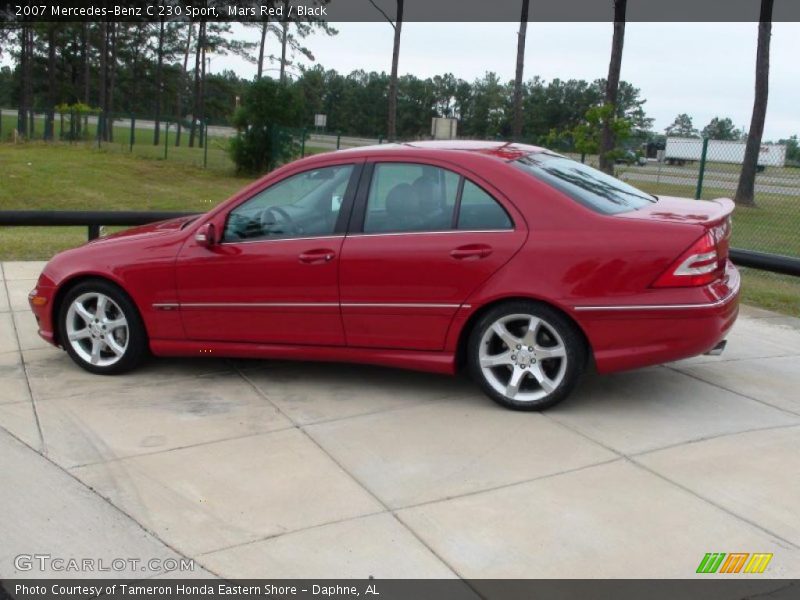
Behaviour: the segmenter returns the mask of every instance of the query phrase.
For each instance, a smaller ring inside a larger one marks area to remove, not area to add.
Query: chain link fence
[[[72,111],[44,111],[1,109],[0,114],[0,144],[24,140],[56,142],[90,145],[111,152],[125,153],[146,158],[175,161],[199,167],[222,170],[234,170],[235,166],[230,153],[230,140],[238,135],[237,129],[224,122],[196,121],[193,137],[191,120],[179,120],[166,115],[156,120],[152,115],[114,113],[110,114],[82,114]],[[275,126],[273,135],[281,139],[289,139],[277,157],[279,164],[312,154],[344,148],[383,143],[383,138],[367,138],[347,137],[337,133],[325,133],[308,128],[296,128]]]
[[[226,124],[196,120],[193,133],[191,120],[180,120],[167,116],[157,120],[150,115],[120,114],[82,114],[74,111],[60,112],[55,110],[48,112],[26,111],[23,117],[15,110],[3,110],[0,122],[0,141],[11,142],[22,140],[56,142],[88,145],[110,152],[124,153],[145,158],[167,160],[204,168],[231,170],[235,167],[229,153],[229,139],[236,135],[236,130]]]
[[[655,157],[640,156],[626,164],[617,164],[617,177],[653,194],[708,199],[723,197],[735,198],[744,156],[745,142],[680,138],[668,138],[663,149],[657,149]],[[755,183],[754,206],[739,204],[734,213],[733,245],[739,248],[800,257],[800,167],[791,165],[786,156],[786,146],[765,144],[761,148]]]

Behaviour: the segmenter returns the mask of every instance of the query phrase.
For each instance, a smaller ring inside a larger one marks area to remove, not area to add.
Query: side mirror
[[[195,232],[195,242],[199,245],[208,248],[212,247],[216,243],[215,234],[215,229],[213,223],[205,223]]]

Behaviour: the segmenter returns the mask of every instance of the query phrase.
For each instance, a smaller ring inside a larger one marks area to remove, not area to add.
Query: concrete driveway
[[[467,380],[364,366],[203,359],[153,361],[133,375],[94,377],[74,366],[65,354],[40,342],[25,299],[42,264],[6,262],[0,284],[0,428],[0,459],[5,480],[0,492],[0,577],[38,574],[15,571],[12,558],[23,551],[82,556],[128,554],[195,558],[198,574],[231,577],[458,577],[691,577],[706,552],[767,552],[775,555],[763,577],[800,577],[800,327],[797,320],[745,308],[724,354],[610,376],[588,378],[570,400],[543,414],[514,413],[495,406]]]

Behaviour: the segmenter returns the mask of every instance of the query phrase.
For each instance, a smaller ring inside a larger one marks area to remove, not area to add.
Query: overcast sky
[[[627,23],[622,77],[642,90],[647,114],[655,119],[654,129],[661,131],[681,112],[687,112],[700,130],[716,115],[732,118],[738,128],[748,129],[752,107],[757,23]],[[490,70],[509,80],[514,77],[517,23],[407,23],[403,24],[399,73],[426,77],[449,72],[470,81]],[[538,75],[548,80],[555,78],[592,80],[606,76],[612,35],[611,23],[530,23],[527,32],[525,79]],[[800,23],[774,23],[773,28],[769,106],[764,140],[775,140],[800,132]],[[356,69],[387,71],[391,70],[392,30],[388,23],[335,23],[340,35],[330,37],[318,33],[305,41],[321,65],[346,73]],[[255,73],[255,66],[234,57],[214,57],[211,66],[213,72],[227,67],[250,79]],[[256,42],[259,32],[235,24],[237,35]],[[280,54],[279,44],[274,38],[267,49],[267,54]]]

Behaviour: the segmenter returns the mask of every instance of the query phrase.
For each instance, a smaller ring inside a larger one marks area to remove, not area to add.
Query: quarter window
[[[364,233],[395,232],[436,231],[448,230],[452,228],[460,177],[456,173],[433,166],[408,163],[377,163],[374,168],[367,203],[364,227]]]
[[[461,230],[488,230],[511,229],[513,226],[510,218],[503,207],[487,193],[469,180],[465,180],[461,200],[457,228]]]
[[[266,189],[231,211],[226,223],[223,240],[229,242],[329,235],[334,233],[336,224],[353,168],[351,164],[312,170],[289,177]]]

